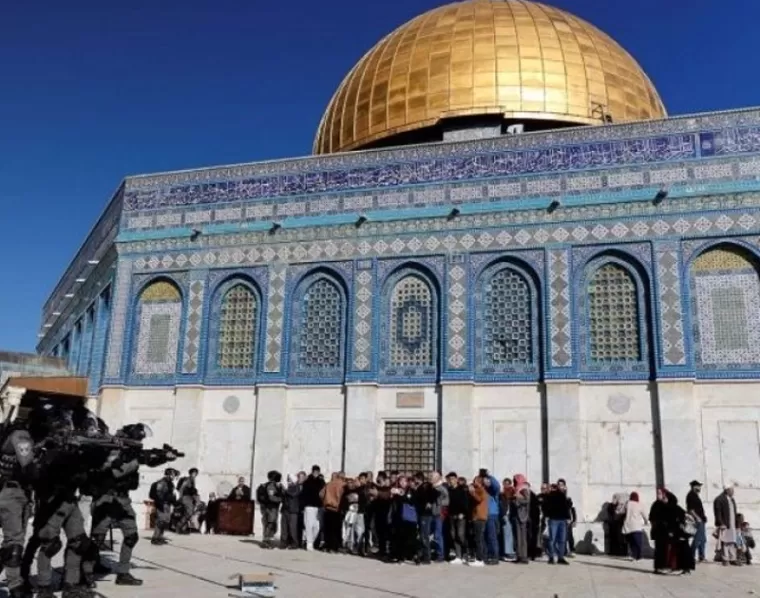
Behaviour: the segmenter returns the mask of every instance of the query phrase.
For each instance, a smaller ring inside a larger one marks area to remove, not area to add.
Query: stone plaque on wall
[[[398,392],[396,398],[397,408],[424,408],[424,392]]]

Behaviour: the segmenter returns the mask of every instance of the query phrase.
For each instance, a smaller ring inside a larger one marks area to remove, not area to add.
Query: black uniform
[[[52,580],[52,559],[63,547],[60,538],[61,530],[65,533],[67,541],[65,557],[64,596],[82,594],[77,590],[81,580],[81,567],[83,556],[89,552],[90,541],[84,529],[84,520],[79,507],[77,488],[82,479],[81,459],[85,456],[74,454],[63,446],[46,452],[43,456],[40,465],[40,477],[35,486],[37,509],[35,514],[34,539],[29,546],[32,559],[38,543],[40,552],[37,557],[38,579],[38,598],[50,598],[54,596],[51,586]]]
[[[104,546],[107,533],[112,526],[122,531],[123,539],[121,544],[116,583],[120,585],[138,585],[142,582],[132,577],[129,571],[132,552],[139,539],[136,517],[129,493],[139,487],[139,460],[137,455],[132,456],[121,451],[114,451],[109,459],[107,466],[101,475],[100,484],[95,484],[92,500],[92,524],[91,539],[98,548]]]
[[[190,532],[190,523],[196,508],[198,494],[195,483],[195,477],[191,475],[180,480],[178,487],[180,496],[181,512],[181,517],[178,523],[177,532],[184,534]]]
[[[19,428],[9,430],[0,447],[0,483],[3,487],[0,491],[0,526],[3,532],[2,547],[0,551],[0,560],[5,569],[8,589],[12,598],[26,596],[20,570],[24,547],[27,525],[31,507],[31,484],[35,471],[33,444],[32,438],[26,430]]]
[[[156,523],[153,535],[151,540],[152,544],[159,544],[164,543],[163,535],[165,530],[169,528],[171,521],[171,507],[175,504],[176,500],[174,492],[174,484],[172,478],[168,476],[165,476],[157,481],[151,489],[151,498],[154,502],[156,510]]]

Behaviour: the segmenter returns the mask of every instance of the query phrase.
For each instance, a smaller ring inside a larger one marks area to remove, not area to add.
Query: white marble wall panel
[[[300,470],[309,471],[312,465],[317,464],[327,473],[340,470],[342,465],[343,425],[344,398],[340,387],[325,387],[321,388],[291,388],[287,390],[287,401],[288,407],[285,440],[283,446],[285,453],[282,472],[294,474]]]

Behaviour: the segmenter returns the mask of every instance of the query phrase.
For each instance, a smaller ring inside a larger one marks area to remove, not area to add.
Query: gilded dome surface
[[[572,124],[601,124],[606,118],[616,122],[663,118],[667,114],[654,86],[635,60],[613,39],[589,23],[562,10],[527,0],[465,0],[430,10],[396,29],[375,45],[345,77],[323,115],[314,144],[314,152],[320,154],[347,151],[377,144],[395,135],[429,127],[446,118],[479,115],[501,115],[508,120],[541,120]]]

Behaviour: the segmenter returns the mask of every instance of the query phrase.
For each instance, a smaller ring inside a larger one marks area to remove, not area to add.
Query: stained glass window
[[[532,362],[531,292],[526,279],[519,273],[511,269],[504,269],[497,273],[486,283],[484,307],[484,348],[485,362],[490,365],[519,364],[528,364]]]
[[[410,275],[400,280],[393,289],[390,308],[390,365],[403,367],[422,366],[432,366],[434,361],[433,342],[433,296],[429,285],[418,276]]]
[[[636,284],[631,275],[622,266],[610,263],[603,266],[596,271],[588,287],[590,356],[592,361],[641,361],[641,348],[638,304]]]
[[[341,366],[341,347],[343,340],[343,301],[340,291],[334,283],[323,278],[314,282],[305,293],[303,300],[301,323],[299,334],[298,359],[299,367],[303,369],[322,368],[336,368]]]
[[[253,369],[254,363],[258,309],[258,303],[254,292],[243,284],[237,284],[228,291],[222,300],[219,322],[219,334],[217,359],[218,367],[225,369]]]

